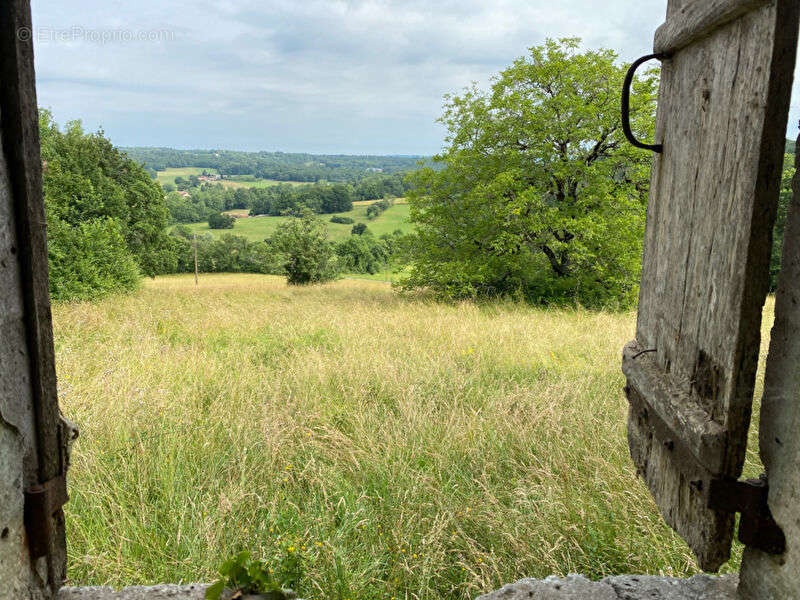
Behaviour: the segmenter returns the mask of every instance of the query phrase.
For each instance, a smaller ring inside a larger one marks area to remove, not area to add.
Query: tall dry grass
[[[75,583],[116,585],[211,579],[221,561],[242,548],[280,564],[288,555],[300,557],[299,590],[307,598],[469,598],[520,577],[580,572],[592,577],[629,572],[687,575],[697,571],[687,548],[663,523],[629,461],[625,435],[626,406],[619,352],[634,332],[634,315],[534,308],[513,303],[444,305],[400,296],[381,283],[347,280],[323,287],[288,289],[280,278],[251,275],[204,276],[196,290],[191,277],[158,278],[136,294],[92,304],[57,305],[54,314],[62,411],[82,428],[70,475],[71,500],[67,506],[70,579]],[[750,454],[748,472],[759,471],[755,453]]]

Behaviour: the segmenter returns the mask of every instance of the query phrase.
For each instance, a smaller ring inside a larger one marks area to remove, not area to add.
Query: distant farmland
[[[351,218],[356,222],[362,222],[366,224],[371,232],[377,236],[399,229],[404,232],[411,231],[412,225],[408,222],[409,206],[401,199],[373,220],[368,220],[366,216],[367,207],[374,202],[356,202],[352,211],[336,214]],[[283,223],[292,217],[264,217],[237,218],[233,229],[219,230],[211,230],[206,222],[196,223],[186,225],[193,231],[197,233],[210,233],[215,236],[227,233],[232,233],[243,236],[252,241],[260,241],[270,236]],[[352,224],[343,224],[331,223],[330,218],[334,215],[319,215],[327,224],[331,240],[336,241],[344,239],[351,235]],[[247,214],[242,210],[228,211],[232,214]]]
[[[205,171],[209,173],[216,173],[216,169],[206,169],[194,167],[184,167],[180,168],[171,168],[157,172],[157,181],[162,185],[169,183],[174,184],[176,177],[182,177],[186,179],[191,175],[201,175]]]
[[[280,184],[303,185],[310,182],[285,181],[281,181],[270,179],[256,179],[251,176],[232,176],[231,178],[222,180],[216,182],[226,187],[239,188],[260,188],[272,186]],[[204,171],[208,173],[218,173],[216,169],[209,168],[189,167],[184,167],[180,168],[170,168],[157,172],[157,181],[162,185],[169,183],[174,185],[176,177],[182,177],[186,179],[191,175],[201,175]]]

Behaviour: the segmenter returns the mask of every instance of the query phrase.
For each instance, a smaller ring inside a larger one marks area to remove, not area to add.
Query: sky
[[[397,154],[430,155],[441,150],[445,131],[437,122],[445,93],[456,93],[473,82],[486,87],[491,77],[549,37],[582,37],[585,48],[612,47],[627,62],[650,52],[654,31],[665,20],[666,0],[479,0],[229,0],[225,2],[150,0],[123,3],[116,0],[32,0],[38,105],[52,109],[58,123],[80,118],[89,131],[102,127],[115,145],[355,154]],[[794,137],[800,113],[800,85],[793,93],[789,135]]]

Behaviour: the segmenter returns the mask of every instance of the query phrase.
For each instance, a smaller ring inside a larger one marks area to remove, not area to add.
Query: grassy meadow
[[[336,214],[341,216],[350,217],[356,222],[364,222],[376,236],[386,233],[390,234],[397,229],[408,232],[412,225],[408,222],[409,210],[409,205],[403,201],[399,201],[371,221],[366,218],[367,206],[375,201],[354,202],[353,210]],[[219,230],[211,230],[206,222],[187,224],[190,229],[198,234],[207,233],[217,236],[227,233],[232,233],[246,237],[251,241],[260,241],[271,236],[278,227],[292,217],[277,217],[263,216],[237,219],[233,229]],[[332,241],[339,241],[351,236],[352,224],[343,224],[331,223],[330,218],[334,215],[319,215],[326,224]],[[228,211],[232,213],[240,211]]]
[[[307,185],[311,182],[286,181],[282,181],[270,179],[256,179],[251,176],[234,176],[216,182],[226,187],[237,188],[263,188],[283,184],[288,184],[295,186]]]
[[[290,564],[294,584],[303,598],[360,599],[468,599],[518,578],[579,572],[595,578],[618,573],[658,573],[683,576],[697,572],[689,551],[662,521],[629,460],[625,434],[626,408],[620,364],[621,347],[633,336],[635,314],[542,309],[514,303],[439,304],[417,296],[405,297],[379,282],[347,280],[320,287],[288,288],[282,278],[256,275],[202,275],[197,289],[191,276],[170,276],[147,281],[137,293],[94,303],[57,304],[53,307],[61,410],[82,429],[72,462],[67,512],[70,583],[115,585],[210,580],[223,559],[244,548],[272,561],[277,569]],[[751,451],[747,472],[759,473],[756,455]]]

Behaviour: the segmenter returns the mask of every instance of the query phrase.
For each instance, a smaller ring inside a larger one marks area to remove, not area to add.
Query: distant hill
[[[786,140],[785,152],[788,153],[795,154],[796,150],[796,142],[792,140]]]
[[[420,160],[425,160],[422,156],[317,155],[301,153],[266,152],[248,152],[224,150],[180,150],[169,148],[139,147],[120,148],[131,158],[143,164],[152,173],[170,168],[185,168],[189,167],[215,170],[224,175],[252,175],[258,178],[282,181],[313,182],[324,180],[332,182],[357,180],[378,173],[389,174],[405,172],[416,169]]]

